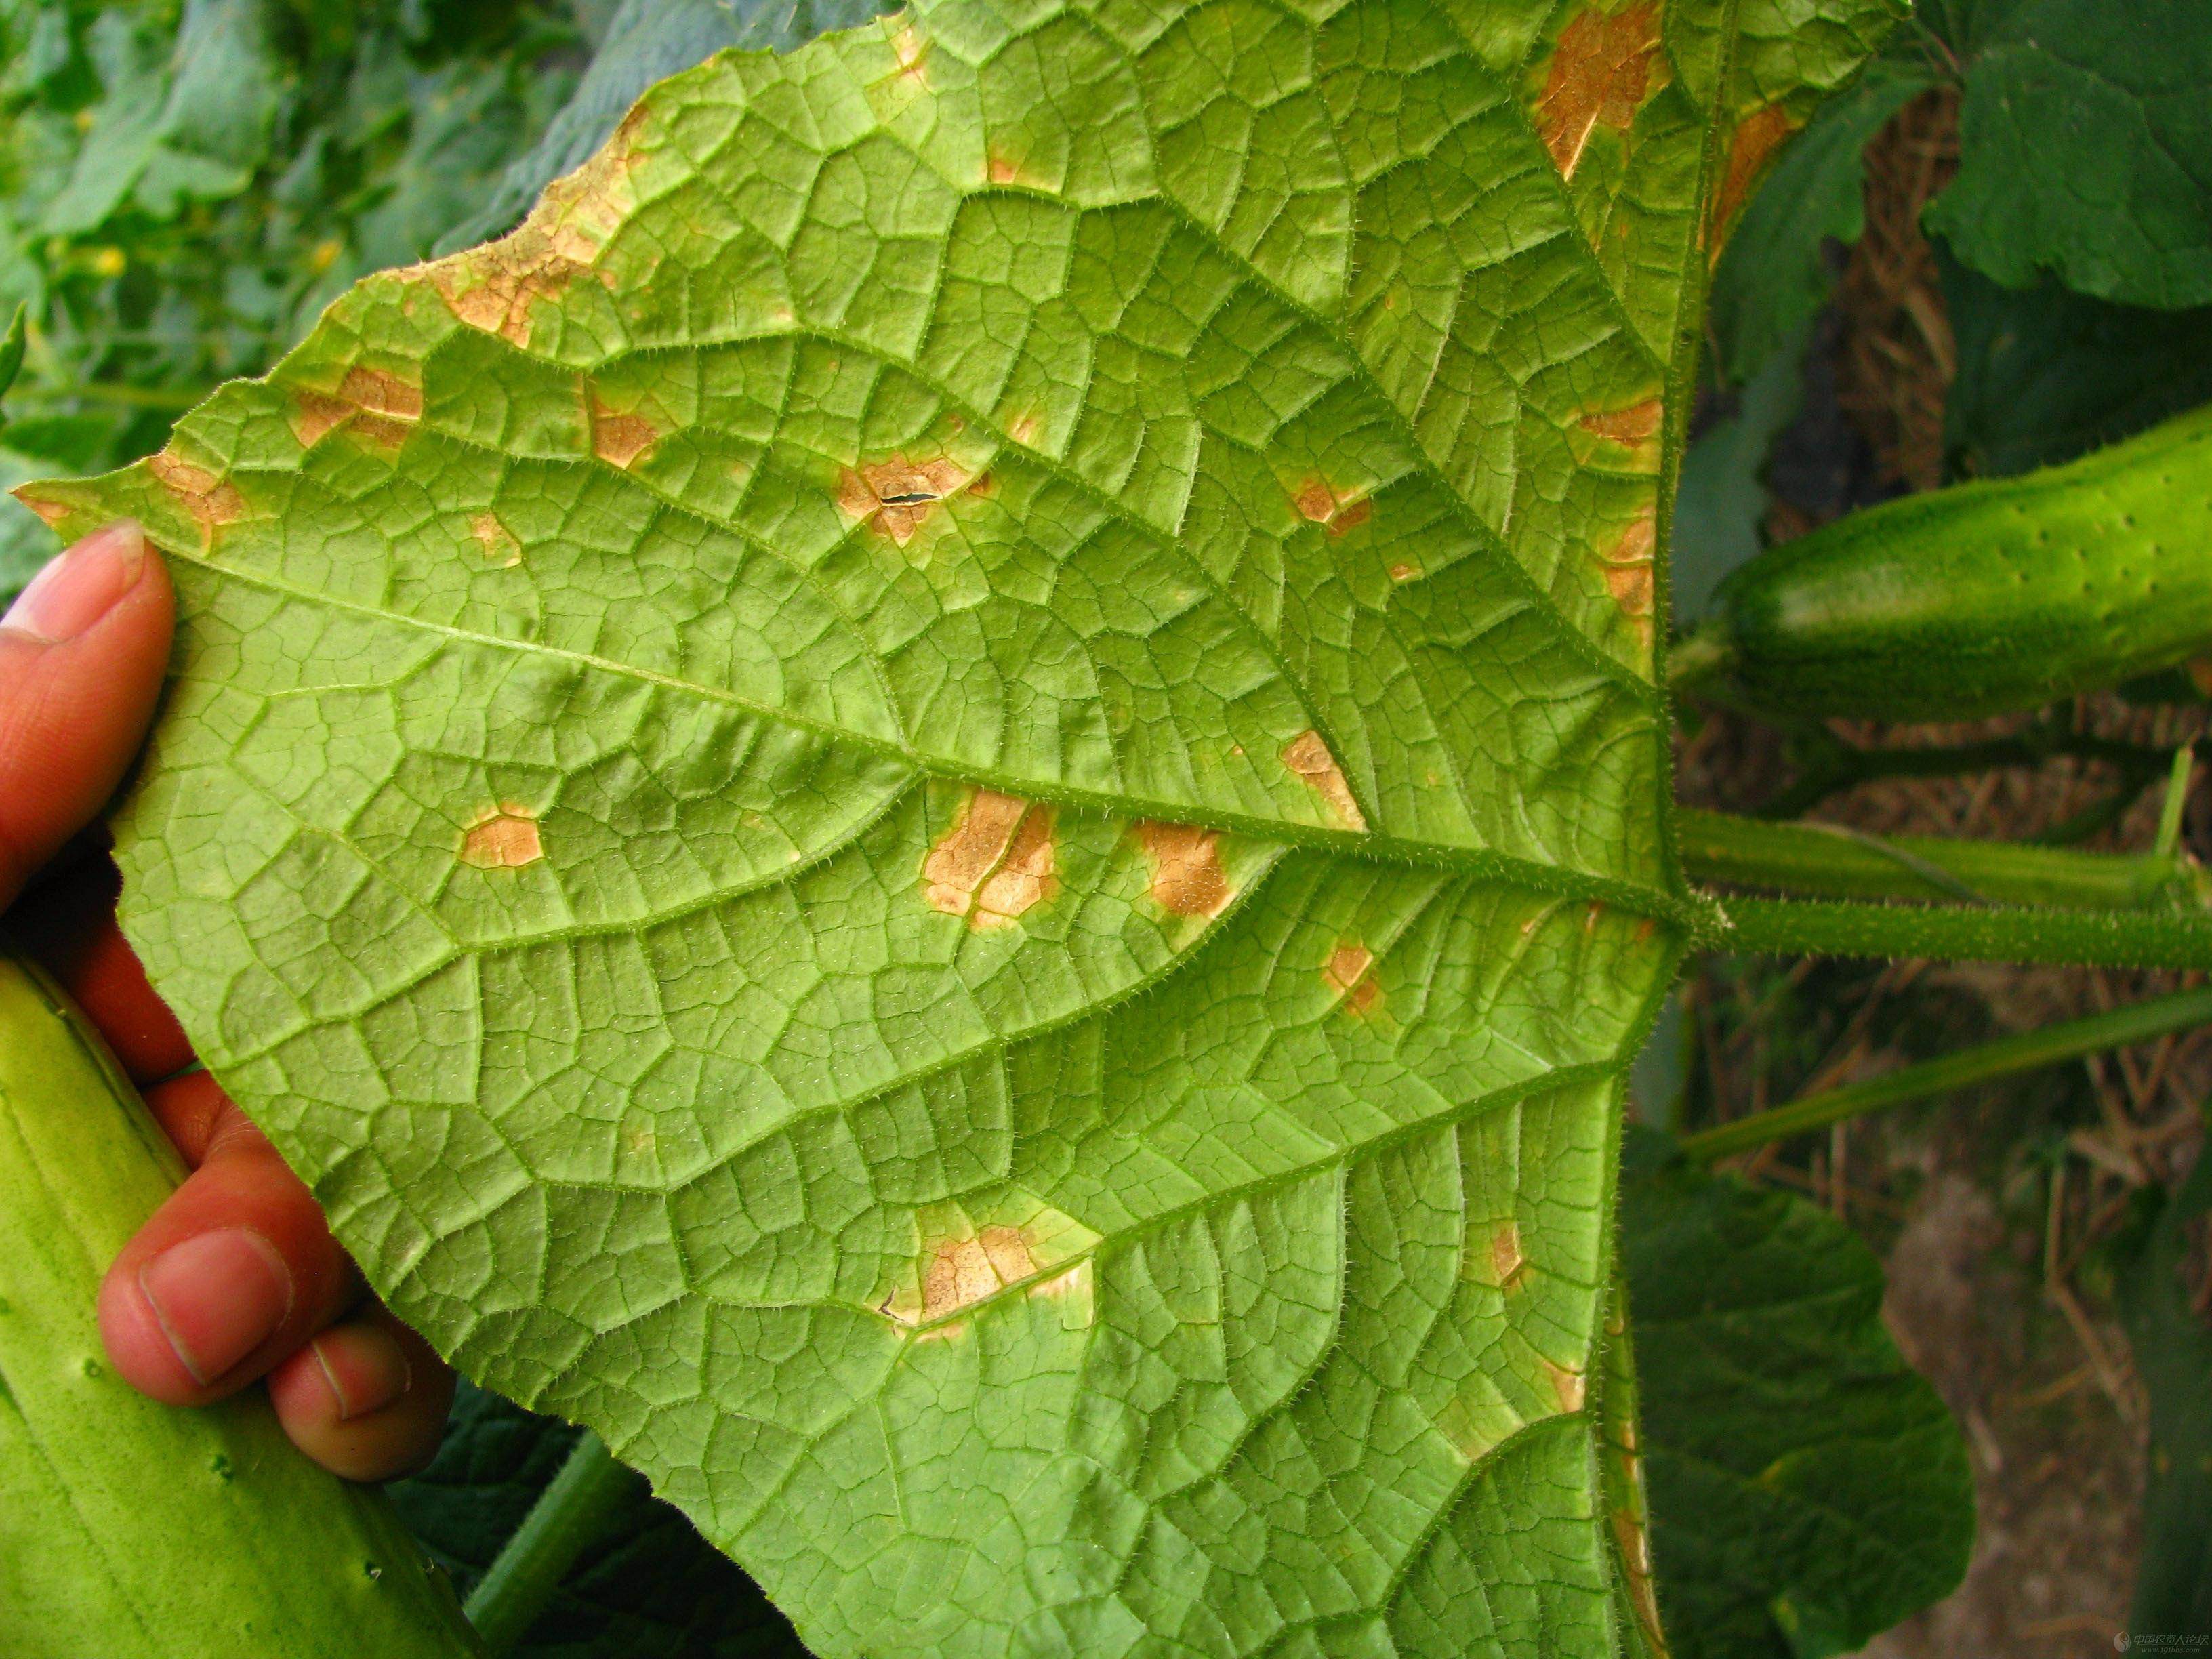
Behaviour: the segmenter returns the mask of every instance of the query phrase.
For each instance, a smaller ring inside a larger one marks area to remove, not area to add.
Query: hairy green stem
[[[1952,901],[1986,904],[2124,910],[2158,906],[2212,908],[2203,874],[2172,854],[2104,855],[2032,845],[1926,837],[1881,838],[1837,826],[1779,823],[1692,809],[1676,812],[1677,844],[1685,872],[1692,878],[1833,899]]]
[[[467,1599],[465,1611],[493,1659],[511,1652],[544,1609],[580,1552],[599,1538],[641,1477],[614,1457],[603,1440],[589,1430],[584,1431],[558,1472]]]
[[[2212,915],[2149,910],[2034,909],[2014,906],[1913,905],[1736,898],[1724,902],[1726,924],[1712,947],[1731,952],[1882,958],[1926,958],[2121,968],[2212,969]]]
[[[1979,1045],[1870,1080],[1806,1097],[1682,1138],[1681,1151],[1696,1159],[1714,1159],[1869,1113],[2212,1023],[2212,987],[2154,998],[2119,1009]]]

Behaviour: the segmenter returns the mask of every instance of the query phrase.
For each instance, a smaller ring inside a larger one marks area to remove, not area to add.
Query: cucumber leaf
[[[1901,1358],[1880,1319],[1883,1275],[1871,1254],[1849,1229],[1808,1202],[1668,1159],[1662,1139],[1638,1136],[1622,1194],[1623,1255],[1640,1376],[1644,1452],[1662,1607],[1674,1659],[1819,1659],[1848,1651],[1952,1590],[1964,1575],[1974,1534],[1974,1495],[1964,1437],[1939,1396]]]
[[[1592,1412],[1622,1079],[1694,916],[1664,848],[1663,701],[1653,678],[1662,499],[1711,246],[1778,140],[1873,50],[1893,11],[1876,0],[1650,0],[1564,9],[1534,0],[1067,7],[945,0],[785,55],[726,54],[663,83],[505,241],[363,282],[264,380],[224,387],[146,464],[24,493],[65,534],[127,511],[171,554],[183,602],[176,684],[117,832],[128,932],[209,1063],[313,1185],[377,1289],[475,1378],[594,1429],[757,1578],[818,1651],[1603,1652],[1616,1618]]]
[[[2143,0],[2117,7],[2106,0],[1984,0],[1937,9],[1929,20],[1964,61],[1960,173],[1931,206],[1927,222],[1964,261],[2008,288],[2025,288],[2048,271],[2075,292],[2124,304],[2170,309],[2212,304],[2212,12],[2192,0]]]

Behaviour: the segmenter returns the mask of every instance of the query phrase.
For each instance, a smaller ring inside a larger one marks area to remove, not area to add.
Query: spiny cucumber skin
[[[2179,665],[2212,650],[2212,406],[2081,460],[2011,480],[1965,485],[1871,508],[1751,561],[1720,586],[1712,637],[1734,693],[1753,708],[1787,714],[1913,720],[1958,720],[2029,708]]]
[[[0,1656],[17,1659],[458,1659],[481,1653],[452,1597],[378,1492],[340,1482],[290,1445],[258,1389],[202,1411],[166,1407],[137,1394],[108,1369],[96,1327],[95,1295],[106,1264],[183,1174],[174,1153],[97,1037],[50,981],[0,951]]]

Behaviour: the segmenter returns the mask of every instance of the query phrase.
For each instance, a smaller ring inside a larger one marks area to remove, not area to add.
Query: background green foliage
[[[1622,1194],[1623,1261],[1642,1375],[1643,1435],[1654,1514],[1654,1544],[1670,1643],[1677,1659],[1747,1659],[1779,1653],[1809,1659],[1849,1651],[1954,1587],[1965,1570],[1973,1536],[1973,1492],[1966,1447],[1942,1401],[1905,1362],[1881,1322],[1881,1272],[1871,1251],[1844,1225],[1807,1200],[1668,1160],[1665,1138],[1649,1133],[1632,1139]]]

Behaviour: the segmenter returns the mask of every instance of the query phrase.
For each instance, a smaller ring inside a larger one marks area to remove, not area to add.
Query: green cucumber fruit
[[[175,1153],[83,1017],[37,971],[0,951],[0,1654],[9,1659],[450,1659],[481,1653],[451,1594],[378,1492],[346,1484],[312,1463],[288,1441],[259,1389],[197,1412],[161,1406],[139,1395],[108,1370],[96,1326],[95,1297],[105,1267],[184,1173]]]
[[[1735,570],[1717,590],[1712,617],[1676,648],[1675,685],[1704,688],[1755,710],[1788,715],[1948,721],[2020,709],[2178,666],[2212,651],[2212,405],[2074,462],[2005,480],[1964,484],[1856,513],[1800,540],[1766,551]]]

